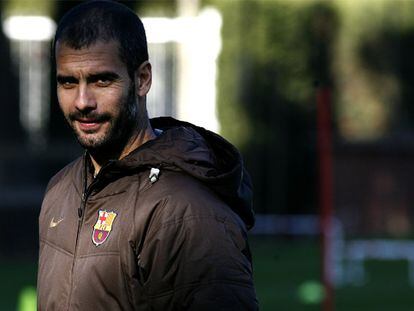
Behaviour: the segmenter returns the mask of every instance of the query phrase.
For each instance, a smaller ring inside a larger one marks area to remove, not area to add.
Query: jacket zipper
[[[69,294],[68,306],[67,310],[69,310],[72,298],[72,295],[74,283],[74,277],[75,265],[77,258],[79,239],[81,229],[83,225],[84,217],[86,210],[87,201],[89,196],[92,191],[93,188],[97,182],[98,179],[97,176],[89,186],[88,188],[84,187],[84,191],[82,194],[82,198],[80,206],[77,210],[78,216],[78,225],[75,243],[75,247],[73,260],[71,270],[71,277],[72,277],[70,289]]]
[[[68,305],[67,310],[69,310],[71,304],[73,288],[74,284],[74,277],[75,265],[77,258],[78,247],[79,241],[80,232],[82,227],[86,210],[87,201],[90,194],[95,185],[98,183],[98,179],[104,169],[110,165],[110,164],[103,166],[97,176],[95,176],[91,184],[87,187],[86,167],[85,165],[84,178],[84,184],[81,203],[77,211],[78,215],[78,225],[75,243],[75,247],[73,260],[71,270],[71,284],[69,294]]]
[[[82,227],[86,206],[87,199],[88,193],[84,192],[83,191],[81,204],[77,211],[78,213],[78,225],[75,243],[75,247],[73,260],[71,270],[71,283],[69,295],[68,304],[67,310],[71,309],[70,308],[74,283],[74,273],[75,263],[77,259],[78,245],[80,232]]]

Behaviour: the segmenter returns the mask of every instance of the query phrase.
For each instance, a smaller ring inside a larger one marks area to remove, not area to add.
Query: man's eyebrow
[[[105,72],[100,72],[91,74],[87,76],[87,81],[90,82],[95,82],[99,80],[105,80],[114,81],[119,79],[120,77],[117,73],[110,71],[103,71]]]
[[[119,79],[120,77],[121,76],[116,73],[111,71],[103,71],[105,72],[93,73],[87,76],[86,80],[88,81],[86,82],[95,82],[99,80],[105,80],[114,81]],[[65,75],[59,74],[56,77],[57,82],[62,83],[66,82],[70,82],[73,83],[78,81],[78,79],[73,76],[69,75]]]

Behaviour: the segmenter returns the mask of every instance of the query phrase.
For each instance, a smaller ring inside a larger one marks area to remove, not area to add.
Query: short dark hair
[[[86,48],[98,41],[108,42],[114,40],[118,42],[119,46],[120,59],[126,64],[131,79],[135,71],[144,61],[148,60],[148,51],[145,30],[141,20],[134,12],[127,7],[117,2],[105,0],[93,0],[81,4],[73,8],[65,14],[59,23],[56,32],[52,47],[52,52],[55,58],[57,42],[63,43],[71,48],[78,49]]]

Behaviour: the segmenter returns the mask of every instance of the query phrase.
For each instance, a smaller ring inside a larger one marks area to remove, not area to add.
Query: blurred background
[[[169,115],[195,123],[222,134],[241,150],[254,182],[257,223],[250,235],[257,292],[262,310],[331,310],[354,311],[379,310],[408,311],[414,307],[413,192],[411,182],[414,166],[414,2],[401,0],[294,0],[150,0],[144,1],[121,1],[142,16],[146,28],[154,74],[153,86],[148,102],[150,116]],[[0,253],[0,310],[34,310],[38,242],[37,223],[43,192],[50,177],[66,164],[82,153],[60,113],[56,99],[54,75],[50,60],[50,45],[56,23],[64,13],[80,1],[9,0],[0,2],[1,19],[0,44],[0,93],[2,98],[0,120],[0,235],[2,242]]]

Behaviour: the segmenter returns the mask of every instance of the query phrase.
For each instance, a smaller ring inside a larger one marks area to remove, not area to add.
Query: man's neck
[[[118,152],[114,153],[104,154],[96,152],[89,152],[90,157],[94,170],[94,177],[96,177],[99,172],[104,165],[111,160],[117,160],[121,159],[125,157],[133,151],[148,141],[155,139],[156,135],[150,125],[144,129],[138,132],[131,136],[124,148]]]

